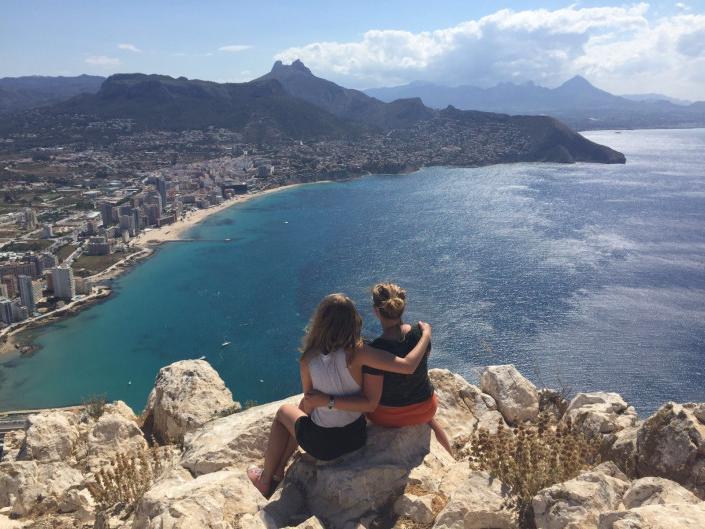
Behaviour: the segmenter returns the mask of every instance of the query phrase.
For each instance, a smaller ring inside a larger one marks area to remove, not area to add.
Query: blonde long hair
[[[340,293],[335,293],[327,296],[320,302],[307,327],[300,350],[302,354],[302,360],[313,352],[320,352],[324,355],[339,349],[354,350],[362,345],[361,333],[362,325],[362,319],[357,310],[353,301],[345,295]]]

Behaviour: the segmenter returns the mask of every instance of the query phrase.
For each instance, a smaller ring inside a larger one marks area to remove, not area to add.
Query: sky
[[[277,58],[287,63],[299,57],[317,75],[354,88],[400,85],[417,80],[449,85],[491,86],[498,83],[534,81],[545,86],[555,86],[575,75],[582,75],[599,87],[618,94],[655,92],[691,100],[705,100],[705,0],[676,2],[657,1],[642,3],[533,1],[489,2],[450,0],[263,1],[183,0],[85,0],[0,0],[0,76],[106,74],[122,72],[156,73],[225,82],[245,82],[267,72]]]

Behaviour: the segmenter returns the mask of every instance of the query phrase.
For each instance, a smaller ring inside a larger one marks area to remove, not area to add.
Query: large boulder
[[[234,520],[249,513],[254,515],[265,501],[252,485],[244,472],[237,470],[223,470],[193,478],[183,469],[177,469],[154,484],[138,503],[136,508],[133,529],[194,529],[198,528],[221,529],[232,529]]]
[[[700,497],[705,499],[705,403],[697,404],[682,404],[668,403],[661,408],[644,422],[637,433],[637,472],[639,476],[656,476],[673,480],[685,486]]]
[[[38,463],[34,461],[14,461],[0,464],[0,508],[10,507],[10,512],[15,515],[22,516],[57,511],[62,503],[68,490],[79,485],[83,480],[82,473],[62,462]]]
[[[375,515],[379,510],[395,501],[404,491],[410,472],[422,463],[431,446],[431,429],[426,425],[394,429],[372,426],[368,427],[368,440],[365,446],[359,450],[331,462],[317,461],[307,455],[302,457],[292,465],[286,480],[301,493],[310,513],[323,521],[325,526],[332,529],[343,528],[368,515]],[[437,450],[443,450],[439,445],[435,445]]]
[[[142,432],[137,423],[137,418],[127,406],[119,401],[114,404],[107,405],[103,414],[95,423],[88,433],[85,450],[86,454],[86,465],[90,470],[95,471],[113,462],[118,454],[133,454],[147,449],[147,443]]]
[[[629,482],[626,476],[611,462],[600,465],[594,469],[583,473],[571,480],[557,484],[542,490],[533,498],[532,503],[535,523],[538,529],[585,529],[597,527],[600,513],[607,511],[613,511],[619,508],[623,496],[629,487]]]
[[[613,461],[625,474],[631,478],[636,477],[637,453],[637,438],[640,425],[637,425],[625,428],[614,433],[605,436],[605,442],[602,449],[602,454],[603,460]]]
[[[74,449],[79,438],[78,420],[75,413],[61,411],[51,411],[28,416],[24,441],[17,458],[21,460],[32,460],[46,462],[66,461],[72,458]]]
[[[445,504],[435,518],[433,529],[519,529],[519,524],[516,511],[509,508],[510,498],[507,490],[499,480],[491,478],[487,473],[471,471],[466,463],[458,463],[448,471],[440,486],[442,494],[440,498],[445,500]]]
[[[496,403],[498,409],[506,421],[512,426],[528,420],[535,420],[539,412],[539,394],[536,387],[527,379],[512,365],[496,365],[487,367],[483,372],[480,379],[480,387],[483,392],[492,396]]]
[[[624,495],[622,501],[626,509],[630,509],[647,505],[663,505],[668,504],[701,503],[701,500],[691,492],[673,481],[662,478],[654,477],[646,477],[634,481]]]
[[[705,527],[705,503],[693,504],[648,505],[624,511],[604,513],[600,516],[598,529],[699,529]]]
[[[594,392],[592,393],[579,393],[571,401],[564,415],[564,419],[570,419],[574,428],[591,438],[603,435],[615,433],[626,428],[632,427],[636,424],[638,417],[633,407],[628,405],[618,393]]]
[[[489,395],[480,391],[477,387],[467,382],[464,378],[445,369],[431,369],[429,373],[439,404],[436,419],[444,428],[455,448],[459,449],[466,445],[473,437],[480,427],[494,433],[500,423],[507,426],[498,410],[495,400]]]
[[[151,433],[161,442],[181,442],[186,433],[194,431],[213,418],[220,412],[227,410],[233,411],[239,408],[239,404],[234,402],[231,393],[218,374],[205,360],[184,360],[168,365],[160,370],[153,389],[150,393],[145,411],[145,429]]]
[[[238,413],[211,421],[195,431],[186,435],[184,441],[185,451],[182,458],[181,464],[195,475],[200,475],[231,467],[243,469],[254,463],[261,464],[264,450],[267,444],[272,422],[279,407],[286,403],[298,405],[302,396],[298,395],[284,400],[250,408]]]

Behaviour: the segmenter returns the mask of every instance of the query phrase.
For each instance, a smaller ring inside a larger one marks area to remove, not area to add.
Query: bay
[[[378,175],[344,182],[312,184],[255,199],[211,217],[191,231],[197,242],[170,243],[159,249],[157,255],[115,282],[115,296],[66,320],[31,332],[42,349],[29,358],[0,357],[0,410],[73,404],[90,395],[104,393],[141,411],[159,368],[178,359],[206,357],[240,401],[269,401],[299,391],[297,346],[311,312],[326,293],[341,291],[353,297],[364,317],[367,336],[379,332],[370,308],[369,287],[377,281],[395,280],[408,290],[408,320],[425,319],[434,325],[432,366],[452,369],[475,382],[482,365],[511,362],[536,383],[573,391],[602,390],[619,392],[642,413],[649,413],[666,400],[705,402],[705,129],[586,132],[588,138],[626,153],[628,162],[625,166],[537,164],[515,164],[476,168],[427,168],[409,175]]]

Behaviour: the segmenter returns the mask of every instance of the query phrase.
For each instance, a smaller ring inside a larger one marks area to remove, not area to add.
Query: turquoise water
[[[30,358],[5,358],[0,365],[0,409],[70,404],[97,392],[123,400],[140,411],[160,367],[177,360],[205,356],[240,400],[268,401],[298,391],[297,347],[306,321],[321,296],[333,291],[345,291],[357,301],[370,336],[379,330],[369,310],[368,287],[378,280],[396,280],[409,290],[409,319],[426,319],[434,324],[433,365],[453,369],[474,381],[481,365],[512,362],[535,382],[579,390],[616,390],[645,413],[667,400],[705,400],[705,130],[701,130],[593,132],[586,136],[626,153],[627,166],[519,164],[470,169],[430,168],[404,176],[377,176],[340,183],[309,185],[262,197],[216,215],[192,231],[199,242],[172,243],[161,248],[158,254],[115,283],[116,295],[66,321],[35,331],[41,350]]]

